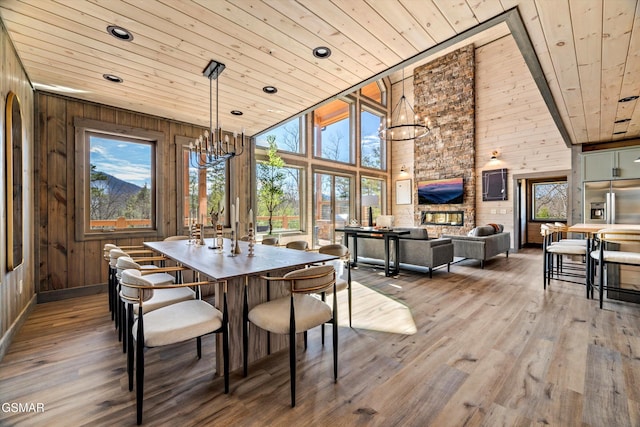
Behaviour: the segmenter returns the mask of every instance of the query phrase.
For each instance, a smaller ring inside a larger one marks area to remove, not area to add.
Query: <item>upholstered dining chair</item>
[[[606,282],[605,274],[609,265],[617,265],[640,266],[640,229],[605,228],[596,232],[595,239],[596,249],[590,252],[590,256],[593,261],[598,263],[598,277],[599,305],[602,310],[605,290],[618,293],[640,296],[640,290],[622,287],[620,283],[615,284]]]
[[[227,282],[220,282],[222,291],[222,312],[209,303],[198,298],[169,305],[148,312],[144,310],[145,303],[151,299],[159,287],[145,277],[140,270],[124,270],[121,275],[121,297],[125,302],[138,305],[138,315],[132,326],[130,337],[131,348],[135,349],[136,417],[138,425],[142,423],[144,388],[144,355],[145,349],[180,343],[196,338],[198,360],[202,355],[201,337],[211,333],[221,333],[223,338],[223,368],[225,394],[229,392],[229,342],[228,333]],[[204,281],[190,283],[163,285],[164,290],[208,285],[216,282]],[[129,390],[133,390],[133,365],[134,351],[129,351],[127,359],[129,382]]]
[[[156,286],[163,287],[156,290],[151,298],[145,303],[143,311],[146,313],[162,307],[182,301],[191,300],[196,298],[196,293],[189,287],[169,288],[165,287],[176,282],[182,283],[182,280],[177,280],[168,272],[174,272],[181,273],[184,267],[160,267],[143,269],[143,266],[134,261],[131,257],[126,256],[122,256],[117,259],[117,271],[116,273],[119,284],[118,288],[122,290],[121,278],[122,272],[129,269],[141,271],[142,275]],[[127,327],[120,328],[123,345],[123,352],[127,353],[127,348],[128,342],[127,337],[133,320],[130,315],[132,312],[137,314],[138,308],[135,304],[125,304],[120,295],[121,304],[127,305],[124,309],[120,309],[121,317],[120,324],[123,325],[127,324]]]
[[[286,243],[285,247],[291,249],[306,251],[308,248],[308,242],[303,240],[297,240],[295,241],[291,241]]]
[[[279,241],[278,237],[264,237],[262,240],[262,244],[266,245],[270,245],[277,246],[279,242]]]
[[[153,270],[154,273],[160,273],[159,267],[152,262],[162,262],[167,258],[155,254],[151,251],[147,249],[131,250],[126,252],[120,248],[110,249],[110,265],[113,270],[113,283],[109,285],[114,288],[110,293],[113,298],[113,304],[114,312],[111,318],[115,320],[115,326],[118,331],[118,338],[122,340],[122,330],[121,325],[125,317],[125,313],[123,309],[123,305],[119,297],[119,275],[117,265],[118,259],[122,257],[130,257],[135,264],[128,268],[136,268],[142,270]],[[177,270],[167,270],[166,269],[162,272],[173,271]],[[140,255],[135,258],[131,258],[136,254]]]
[[[278,334],[287,334],[289,338],[290,379],[291,393],[291,406],[295,408],[296,400],[296,334],[305,332],[317,326],[327,323],[333,323],[333,347],[334,381],[337,382],[338,327],[335,271],[333,265],[320,265],[293,271],[286,274],[282,277],[263,277],[268,282],[277,281],[287,283],[290,295],[273,300],[258,304],[249,310],[247,292],[245,286],[245,308],[243,312],[243,342],[244,376],[248,374],[248,328],[249,322],[266,331]],[[333,307],[316,297],[311,295],[331,288],[333,295]]]
[[[331,255],[339,257],[339,260],[330,261],[336,271],[336,287],[337,293],[346,289],[348,293],[349,325],[352,328],[352,313],[351,264],[349,250],[347,246],[340,244],[329,244],[319,247],[318,253]],[[343,278],[345,263],[347,266],[347,279]],[[332,292],[329,289],[327,293]]]
[[[112,315],[112,320],[115,320],[116,311],[115,310],[115,304],[117,300],[117,296],[114,290],[117,284],[115,263],[114,265],[111,261],[110,250],[117,249],[123,251],[128,250],[132,254],[149,256],[153,255],[153,251],[146,249],[142,246],[121,246],[111,243],[106,243],[103,247],[103,259],[106,261],[108,269],[108,278],[107,282],[108,286],[109,305],[109,309]]]

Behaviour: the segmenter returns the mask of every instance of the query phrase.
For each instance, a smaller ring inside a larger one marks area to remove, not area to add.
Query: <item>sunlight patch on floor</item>
[[[352,281],[352,327],[354,328],[408,335],[416,334],[417,330],[411,311],[405,304],[369,288],[356,281]],[[338,322],[340,326],[349,326],[348,311],[348,294],[346,290],[338,294]]]

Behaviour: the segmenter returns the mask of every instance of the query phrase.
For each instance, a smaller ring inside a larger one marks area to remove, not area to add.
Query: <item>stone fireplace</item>
[[[474,118],[475,96],[474,47],[470,45],[414,69],[414,106],[416,113],[423,117],[426,115],[431,120],[431,132],[425,137],[415,140],[414,151],[414,192],[419,181],[462,177],[464,181],[464,191],[463,202],[459,204],[435,205],[414,205],[414,223],[423,223],[423,212],[462,212],[462,221],[445,221],[446,215],[428,215],[425,223],[430,235],[438,236],[442,234],[464,234],[475,226],[475,190],[476,186],[475,167],[475,122]]]

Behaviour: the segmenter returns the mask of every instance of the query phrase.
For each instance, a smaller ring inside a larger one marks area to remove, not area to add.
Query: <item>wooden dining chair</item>
[[[291,406],[295,408],[296,400],[296,334],[303,333],[317,326],[327,323],[333,323],[333,346],[334,382],[337,382],[338,327],[335,271],[333,265],[322,265],[296,270],[288,273],[281,277],[262,277],[268,282],[277,281],[287,283],[290,295],[273,300],[258,304],[249,310],[248,303],[248,291],[245,286],[245,307],[243,311],[243,342],[244,376],[248,374],[248,326],[249,322],[266,331],[278,334],[287,334],[289,339],[290,380],[291,392]],[[311,294],[328,290],[332,289],[333,299],[333,307]]]
[[[140,270],[124,270],[121,275],[121,297],[127,304],[136,304],[138,308],[138,315],[132,326],[130,337],[131,349],[135,348],[136,419],[138,425],[142,423],[144,388],[144,354],[146,349],[179,343],[196,338],[198,360],[202,355],[201,337],[211,333],[222,333],[223,348],[224,392],[229,393],[229,341],[227,301],[227,282],[219,282],[222,290],[222,312],[209,303],[198,298],[165,306],[149,312],[145,312],[144,305],[153,298],[154,293],[160,288],[145,277]],[[163,290],[202,286],[217,283],[208,281],[163,285]],[[129,379],[129,390],[133,390],[133,367],[134,351],[128,351],[127,368]]]

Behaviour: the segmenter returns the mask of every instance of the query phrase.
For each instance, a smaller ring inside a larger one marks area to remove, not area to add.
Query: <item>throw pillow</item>
[[[494,228],[494,232],[496,233],[500,233],[503,232],[504,228],[505,227],[501,224],[500,224],[491,223],[487,225],[490,226]]]

